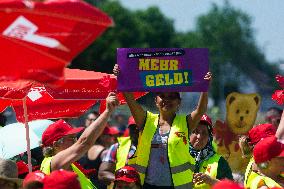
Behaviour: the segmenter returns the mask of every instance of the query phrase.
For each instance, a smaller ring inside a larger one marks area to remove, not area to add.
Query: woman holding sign
[[[176,92],[162,92],[156,93],[155,102],[160,114],[155,114],[145,110],[135,100],[132,93],[125,92],[124,95],[133,116],[141,132],[136,152],[136,161],[133,165],[139,173],[143,188],[182,188],[192,188],[193,184],[192,182],[195,164],[195,160],[189,153],[189,135],[195,128],[198,124],[202,115],[206,112],[208,100],[208,92],[202,92],[196,109],[187,115],[178,115],[176,114],[181,103],[180,93]],[[114,70],[114,74],[118,75],[120,71],[118,65],[115,65]],[[210,81],[212,76],[210,72],[205,75],[204,79]]]

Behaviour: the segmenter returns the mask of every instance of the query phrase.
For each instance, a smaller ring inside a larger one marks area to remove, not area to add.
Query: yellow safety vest
[[[244,184],[245,188],[249,188],[249,185],[250,187],[252,183],[251,183],[254,179],[254,178],[258,176],[258,174],[252,170],[254,161],[253,157],[252,157],[249,162],[245,172]]]
[[[212,178],[216,179],[217,175],[218,163],[221,156],[217,154],[214,154],[213,156],[206,160],[201,163],[199,170],[200,173],[204,173],[208,175]],[[210,185],[206,184],[198,184],[200,185],[195,184],[194,187],[196,189],[210,189],[211,187]]]
[[[96,189],[96,188],[88,178],[73,164],[71,164],[71,167],[74,172],[78,175],[79,181],[82,189]],[[44,173],[48,175],[50,174],[51,170],[51,163],[52,157],[46,157],[48,158],[44,158],[44,160],[42,162],[40,170]]]
[[[119,137],[118,140],[119,145],[117,150],[116,159],[116,170],[117,170],[125,166],[128,154],[131,146],[131,142],[130,137]]]
[[[194,158],[190,155],[189,151],[188,130],[187,124],[186,115],[176,115],[173,121],[170,132],[168,140],[168,156],[173,183],[174,187],[177,189],[188,189],[193,187],[192,183],[194,166],[195,162]],[[136,153],[136,162],[133,166],[136,168],[140,175],[141,182],[142,186],[144,184],[145,176],[148,165],[151,147],[151,142],[154,135],[157,129],[159,119],[159,115],[147,111],[147,116],[145,126],[138,142]]]
[[[277,187],[282,188],[279,184],[272,179],[268,177],[261,175],[257,174],[259,173],[253,172],[254,174],[250,176],[249,177],[247,183],[246,189],[257,189],[261,183],[262,182],[264,182],[265,185],[270,188]]]

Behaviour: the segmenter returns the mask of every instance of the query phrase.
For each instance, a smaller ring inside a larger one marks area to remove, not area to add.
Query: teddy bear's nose
[[[242,116],[241,116],[240,119],[242,122],[244,117]]]

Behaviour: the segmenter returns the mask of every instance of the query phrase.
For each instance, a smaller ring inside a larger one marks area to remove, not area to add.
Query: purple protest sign
[[[176,91],[185,92],[189,91],[194,92],[204,92],[208,90],[208,81],[204,80],[204,77],[208,71],[208,49],[204,48],[131,48],[117,48],[117,62],[120,68],[120,73],[118,77],[118,91],[130,92],[139,91],[165,92]]]

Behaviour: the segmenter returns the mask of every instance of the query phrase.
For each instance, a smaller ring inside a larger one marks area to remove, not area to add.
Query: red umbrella
[[[97,100],[57,100],[51,97],[45,89],[44,87],[33,87],[28,94],[26,98],[23,100],[11,100],[3,99],[0,101],[2,104],[2,100],[7,101],[8,106],[12,106],[16,114],[16,119],[20,122],[25,122],[25,114],[23,106],[26,106],[28,112],[26,113],[28,121],[40,119],[68,118],[73,117],[77,117],[81,115],[97,102]],[[24,105],[22,104],[25,99],[26,101]]]
[[[117,78],[113,74],[109,74],[98,72],[81,70],[77,69],[71,69],[65,68],[65,81],[63,85],[57,86],[52,88],[47,86],[46,89],[51,96],[56,99],[104,99],[107,97],[108,93],[112,91],[116,91],[117,85]]]
[[[65,68],[64,71],[65,79],[64,83],[58,86],[50,87],[29,81],[6,81],[0,82],[0,97],[4,98],[13,99],[22,99],[26,97],[32,87],[44,87],[51,96],[56,99],[105,99],[110,91],[116,91],[117,81],[115,75],[98,72],[81,70],[77,69],[71,69]]]
[[[117,82],[116,77],[112,75],[98,72],[79,70],[73,70],[65,68],[66,79],[64,84],[52,90],[52,88],[48,88],[49,93],[44,86],[35,86],[28,90],[29,87],[32,86],[32,82],[8,82],[11,84],[9,87],[2,84],[7,84],[7,82],[0,82],[0,92],[5,98],[1,98],[0,104],[7,106],[11,105],[16,113],[17,120],[26,123],[29,121],[37,119],[57,118],[70,117],[76,117],[80,115],[92,106],[97,101],[94,99],[102,99],[106,98],[109,92],[116,90]],[[28,126],[26,126],[27,132],[26,131],[28,154],[30,153],[29,146]],[[146,93],[138,93],[134,96],[138,98]],[[50,94],[50,93],[59,98],[64,100],[55,99]],[[124,102],[123,97],[119,95],[120,102]],[[81,95],[83,99],[90,99],[88,100],[79,100]],[[0,105],[0,110],[4,110],[4,107]]]
[[[116,77],[108,74],[84,71],[80,70],[74,70],[66,69],[67,77],[66,82],[61,86],[55,89],[63,94],[57,97],[68,98],[81,98],[77,95],[82,95],[87,92],[93,95],[85,95],[84,98],[92,98],[92,100],[79,100],[75,101],[67,100],[56,100],[50,96],[44,87],[29,81],[16,81],[0,82],[0,93],[4,98],[2,103],[1,103],[0,110],[4,110],[5,106],[12,105],[16,113],[17,121],[25,122],[26,128],[27,147],[28,157],[28,164],[31,171],[31,160],[29,134],[27,121],[38,119],[68,117],[75,117],[80,115],[92,106],[96,102],[96,98],[102,99],[106,97],[109,91],[116,90]],[[30,87],[36,84],[36,87],[30,88]],[[79,75],[84,80],[80,80]]]
[[[63,68],[77,55],[88,46],[109,26],[113,24],[112,20],[104,13],[98,9],[80,0],[50,0],[43,2],[34,2],[23,0],[2,0],[0,3],[0,15],[1,19],[0,26],[0,45],[1,59],[0,80],[10,80],[25,79],[37,81],[43,83],[51,83],[63,78]]]

